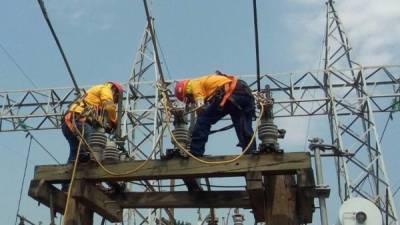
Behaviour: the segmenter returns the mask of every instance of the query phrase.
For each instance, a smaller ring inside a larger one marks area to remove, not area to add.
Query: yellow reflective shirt
[[[96,108],[99,110],[106,109],[109,120],[114,123],[116,122],[116,106],[113,99],[112,84],[110,83],[103,83],[105,84],[96,85],[87,90],[86,94],[83,99],[79,99],[69,107],[69,111],[73,112],[82,113],[85,107],[85,104]]]
[[[210,75],[201,76],[201,77],[190,80],[187,86],[187,93],[192,94],[195,100],[202,99],[206,99],[214,95],[215,91],[219,88],[232,81],[230,78],[222,75],[212,74],[208,74]]]

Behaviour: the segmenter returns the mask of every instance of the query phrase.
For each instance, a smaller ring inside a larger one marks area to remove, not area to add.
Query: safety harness
[[[231,97],[233,92],[238,93],[245,94],[251,96],[253,96],[251,90],[245,81],[236,78],[235,76],[231,75],[224,74],[218,71],[217,72],[216,74],[230,78],[233,81],[227,83],[222,87],[218,89],[217,89],[216,93],[210,98],[217,98],[217,99],[221,98],[220,107],[224,106],[227,100],[229,100],[235,107],[241,111],[241,115],[240,122],[242,128],[241,131],[243,132],[245,113],[246,113],[242,107]],[[210,133],[211,134],[223,131],[230,129],[234,127],[233,124],[227,126],[220,129],[215,130],[211,130]],[[238,147],[241,144],[237,144]]]
[[[221,76],[225,76],[231,80],[232,81],[225,84],[220,88],[216,90],[216,92],[211,98],[215,97],[219,97],[221,98],[220,105],[219,103],[220,107],[224,106],[227,100],[231,101],[232,104],[236,106],[239,110],[243,110],[241,106],[231,97],[233,92],[235,91],[239,93],[247,94],[251,96],[252,96],[252,94],[251,89],[250,89],[245,81],[239,79],[238,80],[236,76],[220,73],[222,72],[217,71],[216,74]]]
[[[64,117],[64,121],[69,129],[73,132],[75,132],[75,128],[74,123],[78,122],[82,123],[84,122],[88,123],[92,125],[100,126],[104,127],[105,120],[106,120],[104,111],[101,107],[92,105],[87,103],[85,100],[86,94],[79,98],[70,105],[75,104],[76,104],[76,107],[82,107],[83,111],[80,113],[69,110],[65,113]]]

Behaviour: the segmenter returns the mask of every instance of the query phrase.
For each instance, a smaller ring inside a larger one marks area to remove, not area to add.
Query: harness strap
[[[231,79],[231,82],[226,83],[223,88],[224,88],[224,95],[220,103],[220,106],[223,107],[228,99],[229,99],[236,87],[238,79],[234,76],[230,75],[226,75],[226,76]]]
[[[67,126],[70,130],[70,131],[75,132],[75,127],[74,125],[75,121],[82,122],[82,123],[85,122],[86,118],[81,116],[77,117],[77,113],[70,111],[68,111],[64,116],[64,121]]]

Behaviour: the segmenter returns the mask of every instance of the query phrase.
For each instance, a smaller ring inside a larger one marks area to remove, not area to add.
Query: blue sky
[[[160,45],[165,57],[164,65],[168,65],[167,76],[174,79],[208,73],[217,69],[237,74],[255,74],[255,58],[252,7],[252,1],[238,0],[206,0],[202,1],[188,0],[160,0],[150,1]],[[45,3],[54,27],[61,41],[79,85],[95,84],[109,79],[124,81],[128,79],[133,59],[146,23],[142,1],[136,0],[68,0],[47,0]],[[73,86],[36,1],[5,1],[0,9],[0,61],[0,90],[9,90],[33,88],[36,84],[39,88]],[[258,0],[258,5],[261,69],[262,73],[273,72],[301,71],[319,68],[323,41],[325,5],[321,0],[300,0],[262,1]],[[345,1],[337,1],[337,8],[353,48],[353,55],[358,61],[367,65],[386,64],[399,64],[400,50],[398,43],[400,36],[400,3],[395,0],[359,0]],[[0,140],[1,166],[0,177],[3,181],[0,189],[1,203],[0,224],[14,224],[19,191],[28,141],[22,133],[1,133]],[[309,136],[316,135],[321,128],[326,128],[321,119],[308,125],[308,120],[300,119],[287,119],[277,121],[290,132],[282,144],[285,148],[303,150],[308,126]],[[59,131],[40,131],[34,133],[43,144],[62,162],[67,156],[67,144]],[[36,207],[36,203],[27,196],[25,189],[22,201],[21,212],[33,221],[48,221],[48,210],[44,207]],[[27,180],[31,180],[34,165],[54,163],[37,145],[33,144],[31,158],[29,162]],[[391,147],[396,137],[396,121],[389,126],[395,131],[390,131],[383,146],[390,159],[399,155]],[[393,160],[387,160],[387,168],[392,178],[393,185],[400,185]],[[327,174],[328,183],[334,187],[336,182]],[[332,212],[330,221],[336,221]],[[224,133],[224,138],[233,137]],[[329,134],[322,134],[327,140]],[[30,77],[34,84],[23,75]],[[216,140],[209,140],[218,145]],[[251,224],[251,217],[246,221]],[[15,62],[10,59],[10,54]],[[378,123],[384,119],[378,119]]]

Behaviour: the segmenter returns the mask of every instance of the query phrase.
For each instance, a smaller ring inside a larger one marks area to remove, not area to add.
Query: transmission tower
[[[152,158],[156,158],[156,156],[160,156],[162,148],[162,137],[165,126],[163,129],[163,114],[158,104],[159,93],[157,83],[159,77],[155,66],[156,59],[154,53],[154,47],[152,42],[150,29],[152,29],[152,26],[147,25],[143,34],[133,65],[132,73],[129,79],[128,84],[127,96],[125,107],[126,116],[124,125],[125,125],[128,144],[129,154],[139,159],[144,159],[154,152]],[[151,185],[149,182],[147,185]]]
[[[338,175],[338,188],[339,196],[342,201],[355,196],[359,196],[370,200],[378,206],[385,218],[388,217],[388,224],[396,224],[397,217],[392,196],[390,182],[386,171],[379,137],[376,126],[372,105],[375,101],[370,97],[366,78],[365,69],[351,58],[351,48],[336,10],[334,2],[331,0],[327,2],[325,37],[324,83],[327,100],[327,108],[331,132],[332,144],[342,150],[346,150],[354,155],[347,158],[338,158],[336,164]],[[341,90],[332,88],[332,85],[338,82],[351,85]],[[339,108],[342,113],[347,110],[348,116],[338,116]],[[341,67],[341,71],[337,70]]]
[[[163,85],[165,82],[158,53],[156,33],[154,27],[154,20],[151,15],[146,0],[143,0],[147,18],[147,22],[133,63],[132,71],[127,84],[128,88],[125,106],[125,115],[124,124],[128,143],[129,155],[135,158],[142,159],[150,158],[154,159],[159,158],[163,155],[163,144],[166,127],[169,122],[164,114],[162,105],[160,104],[161,92],[166,90]],[[149,211],[146,219],[149,224],[156,224],[163,220],[161,210],[154,209]],[[155,181],[151,182],[145,181],[146,190],[151,191],[161,191],[161,181]],[[164,209],[170,221],[174,222],[173,209]],[[128,224],[132,224],[131,213],[129,210],[128,215]],[[175,182],[172,179],[170,183],[172,190]]]

